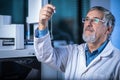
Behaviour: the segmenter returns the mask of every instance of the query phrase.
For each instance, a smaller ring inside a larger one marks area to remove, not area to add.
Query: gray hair
[[[103,7],[99,6],[95,6],[93,7],[88,11],[97,10],[98,10],[104,13],[103,21],[104,20],[105,21],[105,25],[111,27],[112,27],[112,30],[114,28],[115,24],[115,18],[113,14],[108,10]]]

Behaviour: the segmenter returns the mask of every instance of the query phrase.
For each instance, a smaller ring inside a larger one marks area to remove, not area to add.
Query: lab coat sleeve
[[[54,68],[60,71],[64,71],[63,72],[65,71],[65,67],[67,62],[68,56],[71,50],[69,50],[71,49],[67,47],[69,46],[67,46],[60,48],[53,48],[51,44],[51,41],[49,33],[48,34],[40,38],[38,38],[34,37],[34,44],[35,54],[39,62],[40,61],[44,63],[47,63],[48,64]]]

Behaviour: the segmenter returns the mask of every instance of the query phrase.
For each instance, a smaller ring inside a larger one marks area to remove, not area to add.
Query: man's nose
[[[87,25],[92,25],[92,21],[93,22],[90,18],[87,23]]]

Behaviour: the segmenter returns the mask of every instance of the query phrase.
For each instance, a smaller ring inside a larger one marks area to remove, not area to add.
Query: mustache
[[[91,27],[87,27],[83,30],[86,31],[94,32],[94,29]]]

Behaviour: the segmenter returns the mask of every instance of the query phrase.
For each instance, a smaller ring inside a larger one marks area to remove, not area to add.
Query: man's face
[[[104,13],[100,11],[96,10],[91,10],[93,11],[89,11],[85,19],[84,25],[83,36],[83,40],[89,43],[91,43],[101,40],[101,38],[102,38],[106,37],[107,33],[106,34],[107,28],[104,24],[104,21],[102,20],[104,16]]]

